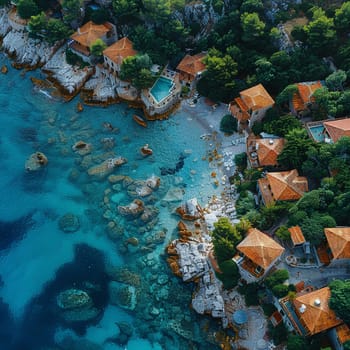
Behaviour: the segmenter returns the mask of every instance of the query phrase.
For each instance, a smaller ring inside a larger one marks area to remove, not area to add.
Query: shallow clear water
[[[150,91],[152,95],[156,100],[159,104],[164,98],[168,96],[173,85],[173,81],[165,77],[160,77]]]
[[[0,153],[2,162],[0,190],[0,349],[9,350],[53,349],[57,343],[60,349],[133,349],[137,350],[160,349],[216,349],[208,340],[216,328],[216,322],[196,315],[189,307],[194,285],[185,285],[177,278],[173,277],[167,265],[164,250],[168,242],[177,236],[176,227],[179,218],[171,214],[180,202],[169,202],[169,190],[174,191],[185,200],[196,196],[203,205],[213,193],[219,194],[210,175],[212,170],[207,161],[209,151],[214,145],[199,136],[207,132],[198,120],[180,110],[166,121],[149,123],[146,130],[133,121],[132,116],[135,112],[123,103],[105,108],[85,107],[82,113],[76,112],[77,98],[69,103],[62,103],[33,88],[29,77],[40,76],[39,72],[20,72],[10,68],[7,75],[0,75],[0,109],[2,126],[0,132]],[[154,175],[161,178],[160,187],[149,196],[142,199],[155,216],[152,221],[140,225],[140,220],[127,220],[117,212],[117,205],[127,205],[133,201],[135,195],[125,183],[111,184],[106,178],[96,179],[88,174],[88,170],[110,157],[123,156],[129,161],[112,172],[116,175],[124,175],[142,181]],[[91,298],[98,315],[83,322],[72,321],[57,305],[57,297],[61,291],[74,288],[85,291]],[[47,167],[36,172],[26,172],[24,166],[26,159],[36,151],[44,152],[48,159]],[[67,212],[79,219],[80,227],[75,233],[65,233],[59,227],[59,221]],[[71,148],[79,139],[91,144],[91,153],[82,157]],[[146,142],[153,150],[153,155],[143,159],[139,150]],[[121,301],[125,287],[134,292],[128,294],[125,303]],[[117,297],[112,298],[112,285],[120,287]],[[130,300],[137,303],[132,311],[124,307]],[[120,131],[115,132],[104,126],[107,121]],[[0,55],[0,65],[9,64],[6,58]],[[158,241],[154,234],[163,232],[163,239]],[[134,243],[136,237],[138,246],[125,243],[129,238]],[[112,221],[115,226],[113,232],[107,228]],[[160,175],[162,169],[170,175]]]

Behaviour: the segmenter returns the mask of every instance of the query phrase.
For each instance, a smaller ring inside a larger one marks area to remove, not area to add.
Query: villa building
[[[264,233],[255,228],[251,228],[248,232],[247,235],[236,247],[240,254],[234,257],[233,259],[237,264],[243,279],[244,279],[249,283],[256,282],[263,278],[266,274],[280,259],[285,249],[270,237]]]
[[[106,22],[102,24],[96,24],[91,21],[89,21],[81,27],[74,33],[70,37],[71,41],[69,45],[70,49],[75,53],[79,55],[85,62],[90,62],[90,58],[91,54],[90,49],[91,45],[98,39],[103,40],[108,46],[115,41],[116,32],[116,28],[112,23]]]
[[[304,245],[306,242],[305,238],[301,229],[300,226],[297,225],[289,228],[288,229],[288,230],[290,234],[291,240],[293,244],[293,247],[296,247]]]
[[[180,96],[182,87],[179,80],[179,74],[166,68],[165,68],[158,79],[156,81],[151,88],[142,90],[141,95],[141,99],[144,105],[144,112],[147,118],[151,120],[156,119],[161,119],[166,118],[171,110],[176,107],[180,100]]]
[[[346,136],[350,137],[350,118],[345,118],[347,119],[341,119],[328,121],[324,121],[323,123],[324,129],[324,133],[325,141],[331,142],[334,143],[338,141],[341,137]]]
[[[280,312],[283,316],[285,323],[290,329],[294,329],[299,335],[307,337],[328,331],[344,323],[343,321],[337,317],[334,311],[329,308],[329,301],[331,294],[330,287],[325,287],[320,289],[305,293],[301,293],[295,297],[295,299],[291,300],[287,297],[283,298],[279,301],[281,309]]]
[[[285,141],[283,138],[272,137],[264,138],[257,137],[253,134],[248,136],[246,141],[247,149],[247,153],[248,165],[253,168],[262,167],[269,167],[267,166],[275,167],[278,165],[277,158],[282,151]]]
[[[329,257],[330,261],[338,260],[343,259],[350,259],[350,227],[335,227],[333,228],[325,228],[324,230],[328,245],[329,249],[327,250],[330,256]]]
[[[335,350],[344,350],[344,348],[343,344],[348,341],[350,341],[350,328],[344,323],[334,328],[329,331],[329,337]]]
[[[229,105],[229,111],[231,112],[232,116],[236,118],[240,125],[247,125],[252,126],[255,122],[260,121],[265,115],[266,111],[274,105],[274,101],[265,89],[261,83],[255,86],[240,92],[240,97],[235,98]]]
[[[179,74],[179,79],[180,83],[184,86],[188,86],[192,90],[195,86],[197,82],[201,77],[202,73],[207,69],[203,61],[206,56],[206,53],[200,53],[192,56],[190,55],[186,55],[177,66],[176,70]]]
[[[304,82],[296,84],[297,90],[293,95],[292,99],[290,102],[290,108],[292,113],[297,116],[303,116],[310,113],[312,105],[314,101],[313,94],[315,91],[323,86],[321,81],[315,81],[311,82]]]
[[[107,69],[114,75],[118,75],[121,69],[122,62],[125,58],[137,55],[137,51],[133,49],[133,44],[126,36],[114,43],[108,47],[103,51],[104,64]]]
[[[279,172],[268,172],[265,177],[258,180],[258,190],[259,198],[264,205],[268,206],[272,205],[277,201],[294,201],[299,199],[303,196],[304,192],[308,192],[308,183],[306,177],[299,176],[297,169],[292,169],[294,170]]]

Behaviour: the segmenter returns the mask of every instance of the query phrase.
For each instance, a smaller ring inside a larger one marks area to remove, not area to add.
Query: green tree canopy
[[[265,26],[264,22],[260,20],[258,13],[255,12],[251,13],[246,12],[241,15],[241,25],[243,32],[242,36],[242,40],[246,42],[251,42],[255,41],[260,38],[264,35]]]
[[[234,96],[235,78],[237,74],[237,64],[230,55],[222,53],[215,49],[211,49],[205,59],[206,68],[207,68],[197,86],[198,91],[203,95],[208,97],[215,101],[229,101]]]
[[[90,49],[91,54],[97,57],[98,57],[102,56],[103,52],[103,50],[105,50],[107,46],[105,42],[102,39],[98,38],[91,44]]]
[[[18,4],[17,5],[17,11],[20,17],[25,19],[29,19],[32,16],[38,15],[40,12],[39,8],[35,2],[34,0],[19,0]]]
[[[222,272],[222,274],[216,273],[217,277],[222,281],[225,289],[231,289],[237,286],[238,282],[240,278],[240,274],[237,266],[235,262],[231,259],[223,261],[219,264],[219,267]]]
[[[243,0],[242,4],[240,8],[240,12],[243,13],[254,13],[252,12],[260,13],[264,10],[264,6],[262,1],[260,0]]]
[[[62,0],[63,17],[65,22],[67,23],[71,23],[73,21],[78,19],[82,17],[83,0]]]
[[[30,17],[30,19],[28,23],[28,27],[31,35],[36,36],[45,36],[46,32],[47,22],[46,16],[44,12],[40,12],[38,15],[34,15]]]
[[[341,31],[349,31],[350,25],[350,3],[349,1],[342,3],[341,7],[335,10],[335,14],[334,23],[336,28]]]
[[[313,142],[309,137],[305,129],[293,129],[285,136],[286,140],[286,144],[278,157],[278,162],[280,165],[289,169],[293,169],[294,168],[300,170],[303,163],[307,158],[307,154],[306,153],[311,146],[312,146]]]
[[[60,20],[58,19],[50,18],[47,23],[47,27],[46,25],[47,30],[46,39],[49,43],[53,43],[60,40],[66,39],[71,33],[72,32],[70,28]]]
[[[308,345],[305,339],[298,335],[290,334],[288,335],[287,344],[287,350],[302,350],[307,349],[307,345]]]
[[[125,58],[122,63],[120,75],[121,79],[131,81],[134,86],[139,89],[149,87],[154,83],[154,78],[151,73],[149,68],[152,66],[152,62],[150,58],[147,54],[142,55],[138,55]]]
[[[212,232],[214,251],[216,257],[219,263],[232,258],[236,251],[235,247],[240,240],[242,239],[241,235],[237,229],[232,225],[228,218],[224,217],[218,220],[214,225],[214,229]]]
[[[340,69],[330,74],[326,79],[326,84],[328,88],[332,91],[341,90],[343,90],[343,85],[347,78],[347,76],[346,72]]]
[[[289,274],[287,270],[285,269],[279,269],[274,272],[269,276],[265,279],[265,285],[270,289],[277,285],[281,284],[286,281],[289,277]]]
[[[346,323],[350,324],[350,280],[336,280],[332,281],[329,285],[331,292],[331,296],[329,302],[330,308],[334,310],[337,316],[343,320]]]
[[[307,42],[313,50],[321,54],[326,54],[330,48],[334,47],[336,39],[336,33],[334,29],[333,19],[329,18],[324,15],[319,15],[316,9],[312,21],[304,27],[307,37]]]
[[[117,17],[117,18],[126,17],[131,17],[137,15],[139,11],[139,3],[135,0],[112,0],[112,7],[114,12]]]

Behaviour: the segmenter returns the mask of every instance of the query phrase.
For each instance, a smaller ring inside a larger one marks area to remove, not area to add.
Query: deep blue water
[[[208,131],[192,116],[180,110],[166,121],[150,123],[147,129],[141,127],[132,120],[133,110],[123,103],[105,108],[85,107],[82,113],[75,111],[79,97],[68,103],[52,98],[34,89],[29,76],[40,76],[40,72],[23,72],[12,69],[8,60],[0,54],[0,65],[6,64],[10,69],[7,75],[0,75],[0,155],[2,160],[0,190],[0,350],[76,349],[131,350],[166,349],[216,349],[207,340],[207,334],[216,330],[216,322],[197,316],[189,307],[194,285],[185,285],[171,274],[166,262],[165,247],[177,235],[176,228],[178,218],[171,213],[181,203],[167,200],[171,191],[182,194],[184,200],[197,197],[203,205],[212,194],[220,194],[214,185],[206,154],[213,145],[199,137]],[[134,198],[125,184],[113,185],[106,179],[97,179],[89,176],[87,170],[111,156],[124,156],[129,161],[115,170],[113,174],[127,176],[136,181],[142,181],[154,175],[161,178],[160,188],[144,199],[146,206],[156,214],[152,221],[142,225],[139,220],[125,220],[116,209],[118,205],[128,205]],[[67,322],[57,304],[57,297],[61,291],[73,288],[85,291],[90,297],[94,306],[100,312],[88,322],[75,321]],[[118,300],[112,304],[109,286],[113,279],[117,285],[134,288],[137,302],[134,310],[124,309]],[[48,158],[48,166],[36,172],[26,172],[24,165],[26,160],[33,152],[43,152]],[[79,219],[80,227],[75,233],[64,233],[59,226],[60,218],[69,212]],[[91,154],[81,156],[72,151],[72,145],[79,140],[91,143]],[[153,150],[153,156],[142,158],[139,149],[147,142]],[[192,340],[182,337],[174,330],[176,325],[192,333]],[[152,237],[159,231],[166,233],[164,241],[152,241]],[[125,244],[129,238],[138,238],[138,247]],[[117,229],[112,236],[107,225],[112,221]],[[168,276],[168,282],[164,284],[158,282],[159,275]],[[104,126],[107,121],[120,132],[113,132]],[[132,281],[123,275],[124,270],[132,277]],[[160,169],[176,169],[166,174]]]

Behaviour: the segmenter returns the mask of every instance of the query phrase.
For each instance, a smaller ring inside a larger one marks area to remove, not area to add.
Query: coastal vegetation
[[[118,31],[129,37],[139,54],[123,60],[119,76],[139,90],[151,87],[158,76],[151,71],[153,63],[174,68],[187,53],[207,52],[204,62],[206,69],[197,85],[198,92],[213,101],[228,103],[244,89],[260,83],[275,97],[276,106],[268,110],[261,122],[255,123],[251,129],[255,136],[263,132],[285,138],[285,145],[278,157],[278,167],[249,168],[246,153],[236,154],[234,158],[238,171],[229,178],[239,194],[236,204],[236,210],[240,222],[233,225],[228,218],[220,218],[214,225],[212,236],[214,254],[221,272],[216,274],[226,289],[234,288],[239,283],[240,277],[238,267],[232,259],[237,253],[236,247],[251,227],[271,231],[281,242],[290,243],[290,227],[299,225],[307,241],[316,247],[325,243],[324,229],[349,224],[350,206],[350,137],[343,137],[334,143],[320,143],[311,139],[300,118],[290,113],[290,103],[297,90],[296,82],[323,80],[323,86],[314,92],[309,118],[314,121],[348,116],[350,112],[350,91],[349,87],[350,53],[349,29],[350,25],[350,2],[335,4],[305,1],[301,4],[289,4],[288,11],[277,10],[275,14],[260,0],[242,0],[205,2],[209,15],[218,19],[208,18],[205,26],[200,20],[190,20],[184,9],[190,0],[113,0],[111,5],[94,10],[84,7],[83,0],[65,0],[51,8],[45,1],[33,0],[18,0],[17,13],[24,19],[28,19],[28,28],[31,37],[41,39],[53,44],[67,39],[83,23],[92,20],[97,24],[115,20]],[[257,182],[269,170],[286,170],[297,169],[299,174],[308,178],[311,189],[295,202],[278,201],[268,206],[259,206],[257,202]],[[331,295],[330,306],[344,322],[350,323],[349,280],[330,282]],[[287,270],[277,270],[266,277],[262,284],[277,298],[295,295],[295,286],[286,284],[289,277]],[[296,335],[288,334],[283,323],[269,330],[276,344],[285,341],[289,350],[319,347]],[[258,304],[262,285],[253,283],[239,286],[248,306]],[[219,130],[230,135],[238,129],[238,122],[229,114],[222,117]],[[286,39],[278,26],[278,22],[284,22],[295,18],[304,18],[305,24],[294,26]],[[97,39],[88,48],[97,61],[101,58],[106,45],[101,39]],[[85,65],[79,56],[67,49],[67,61],[72,64]],[[0,6],[8,5],[8,1],[0,0]],[[189,93],[189,88],[183,87],[183,94]],[[343,349],[350,347],[347,341]],[[329,53],[335,53],[330,59]]]

